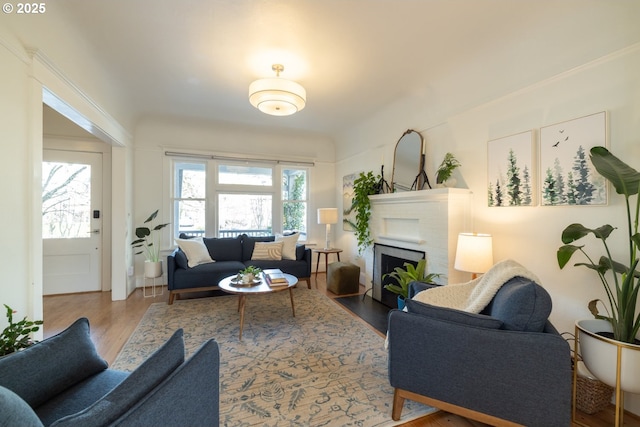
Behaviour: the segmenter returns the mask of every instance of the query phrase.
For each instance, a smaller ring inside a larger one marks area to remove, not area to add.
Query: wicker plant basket
[[[576,405],[577,409],[587,414],[593,414],[606,408],[611,402],[614,390],[613,388],[596,379],[587,378],[579,375],[577,376]]]

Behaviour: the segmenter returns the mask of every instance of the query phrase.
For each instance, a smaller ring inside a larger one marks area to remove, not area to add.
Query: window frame
[[[175,223],[176,219],[175,202],[182,199],[175,197],[175,190],[176,168],[178,164],[191,163],[204,165],[206,177],[205,200],[205,224],[204,237],[219,237],[219,224],[218,201],[219,194],[260,194],[271,195],[272,203],[271,210],[272,220],[271,227],[273,234],[283,233],[284,217],[284,203],[293,200],[284,200],[282,184],[284,170],[304,170],[306,175],[304,193],[307,199],[294,201],[306,204],[305,234],[301,234],[300,242],[308,241],[310,218],[310,184],[311,172],[309,166],[300,166],[293,164],[283,164],[275,162],[257,160],[253,161],[220,159],[196,159],[186,156],[175,156],[170,159],[169,166],[170,171],[168,207],[171,216],[170,221]],[[270,168],[272,172],[272,186],[236,184],[219,184],[219,165],[239,164]],[[171,229],[179,234],[179,223]]]

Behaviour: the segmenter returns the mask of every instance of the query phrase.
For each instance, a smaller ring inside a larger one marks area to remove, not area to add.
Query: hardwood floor
[[[126,301],[111,301],[111,292],[102,292],[49,296],[44,297],[44,337],[46,338],[59,333],[80,317],[88,317],[91,327],[91,335],[99,353],[108,363],[112,363],[132,333],[149,306],[157,302],[168,302],[168,293],[165,288],[163,295],[152,298],[144,298],[141,289],[137,289]],[[403,424],[403,427],[479,427],[487,425],[445,412],[440,411],[428,416]],[[613,425],[613,406],[595,415],[578,414],[578,420],[585,424],[595,427],[607,427]],[[337,296],[326,290],[325,274],[320,273],[317,280],[312,277],[312,287],[317,285],[318,291],[332,298]],[[625,413],[624,426],[640,427],[640,417]],[[360,294],[364,293],[365,288],[360,285]],[[373,330],[381,334],[367,324]]]

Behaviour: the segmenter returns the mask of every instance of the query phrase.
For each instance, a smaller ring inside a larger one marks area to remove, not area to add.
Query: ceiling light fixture
[[[306,91],[301,85],[293,81],[287,80],[279,77],[281,72],[284,71],[284,66],[280,64],[273,64],[272,69],[276,74],[276,78],[259,79],[251,83],[249,90],[249,100],[252,105],[264,113],[276,116],[285,116],[293,114],[303,109],[306,103]]]

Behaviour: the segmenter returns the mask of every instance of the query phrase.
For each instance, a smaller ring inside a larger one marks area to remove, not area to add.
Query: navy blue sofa
[[[0,426],[55,426],[59,427],[142,426],[219,426],[219,346],[213,339],[208,340],[186,361],[182,329],[177,330],[170,339],[131,373],[107,368],[107,363],[98,355],[90,337],[88,320],[82,317],[61,333],[22,350],[0,358]]]
[[[572,378],[570,349],[568,344],[548,320],[551,309],[551,299],[546,290],[534,282],[520,277],[515,277],[504,284],[483,312],[476,314],[430,305],[407,299],[407,312],[392,309],[388,318],[388,332],[389,346],[388,371],[390,384],[395,388],[392,418],[399,421],[405,398],[416,401],[492,425],[523,425],[531,427],[558,427],[571,425],[571,392]],[[410,286],[409,298],[419,291],[436,285],[413,282]]]
[[[168,304],[172,304],[177,295],[179,299],[179,294],[185,293],[219,289],[217,284],[225,277],[236,274],[247,266],[251,265],[264,269],[278,269],[305,281],[310,290],[311,263],[312,259],[311,250],[300,244],[296,245],[296,260],[251,260],[254,247],[256,242],[270,242],[275,240],[275,236],[253,237],[244,234],[234,238],[203,238],[204,243],[215,262],[198,265],[190,268],[185,254],[179,247],[167,257],[168,290],[170,294]],[[189,238],[181,234],[180,238]]]

